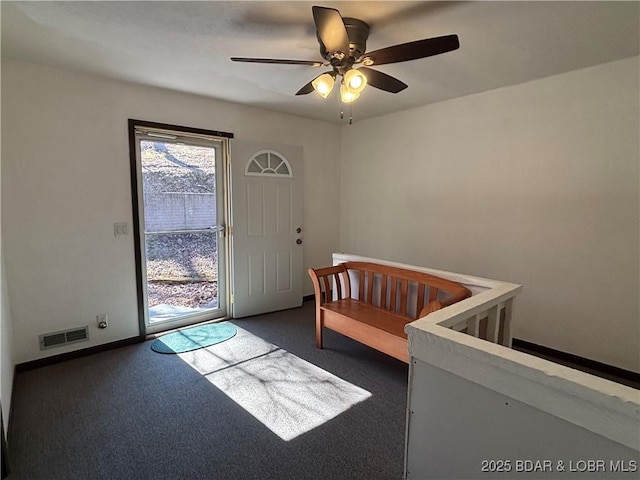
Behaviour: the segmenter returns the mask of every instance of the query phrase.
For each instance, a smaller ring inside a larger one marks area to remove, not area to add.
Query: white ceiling
[[[302,1],[208,2],[1,2],[2,56],[202,95],[338,123],[340,107],[335,93],[325,101],[314,94],[295,97],[294,92],[324,70],[314,67],[234,63],[228,57],[238,56],[320,60],[311,11],[312,4],[337,8],[344,17],[355,17],[370,23],[371,31],[367,45],[368,51],[419,39],[454,33],[459,35],[461,49],[438,56],[376,68],[407,83],[409,88],[395,95],[368,87],[353,107],[354,118],[361,119],[514,84],[640,54],[640,2],[310,2]]]

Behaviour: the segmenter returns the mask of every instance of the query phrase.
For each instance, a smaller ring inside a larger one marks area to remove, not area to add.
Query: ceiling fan
[[[295,60],[266,58],[231,57],[231,61],[240,62],[293,65],[305,65],[314,67],[329,66],[333,68],[319,75],[300,89],[295,95],[305,95],[315,90],[324,99],[330,94],[338,77],[342,77],[340,84],[340,98],[345,103],[350,103],[356,100],[367,84],[387,92],[398,93],[408,86],[398,79],[368,67],[373,66],[409,61],[449,52],[459,48],[459,40],[457,35],[449,35],[424,39],[396,45],[366,53],[366,43],[369,33],[369,25],[364,21],[354,18],[342,17],[338,10],[332,8],[313,6],[312,11],[321,55],[324,61]]]

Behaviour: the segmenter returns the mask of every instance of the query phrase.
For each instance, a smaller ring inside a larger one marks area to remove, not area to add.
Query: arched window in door
[[[280,154],[274,151],[266,150],[255,153],[248,162],[245,169],[245,176],[267,176],[292,177],[293,175],[291,167],[288,161]]]

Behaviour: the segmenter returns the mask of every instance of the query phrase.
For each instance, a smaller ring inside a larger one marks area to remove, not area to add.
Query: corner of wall
[[[12,347],[13,330],[10,312],[3,254],[0,251],[0,259],[1,279],[0,284],[1,294],[0,327],[0,399],[2,402],[2,415],[5,434],[8,430],[9,415],[11,404],[14,373],[15,364]]]

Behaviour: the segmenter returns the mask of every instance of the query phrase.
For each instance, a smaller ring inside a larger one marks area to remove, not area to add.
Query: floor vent
[[[86,341],[89,339],[88,326],[86,326],[63,331],[44,334],[39,336],[40,348],[42,350],[82,341]]]

